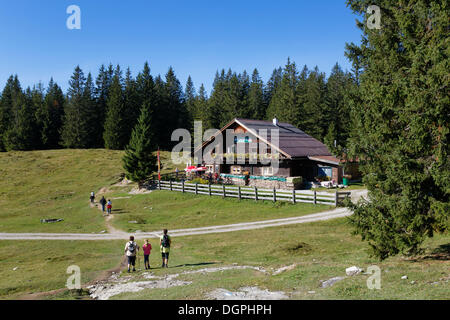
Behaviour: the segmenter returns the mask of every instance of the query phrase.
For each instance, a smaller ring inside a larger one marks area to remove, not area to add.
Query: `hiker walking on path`
[[[134,240],[134,236],[130,236],[129,240],[130,241],[126,243],[125,248],[125,253],[127,257],[128,261],[128,272],[130,272],[131,265],[133,268],[133,272],[136,271],[135,266],[137,251],[139,250],[139,246],[137,244]]]
[[[163,234],[160,238],[160,248],[162,256],[162,268],[166,267],[167,268],[168,268],[168,264],[169,254],[171,243],[171,239],[169,235],[167,234],[168,232],[167,228],[163,230]]]
[[[102,207],[102,212],[105,213],[105,207],[107,202],[105,198],[104,197],[103,195],[100,201],[100,203]]]
[[[90,202],[93,203],[94,203],[95,198],[95,194],[93,190],[90,195]]]
[[[112,210],[112,203],[110,199],[108,199],[107,206],[107,215],[110,215]]]
[[[146,271],[148,268],[148,270],[150,269],[149,256],[151,253],[152,247],[148,240],[149,239],[145,239],[145,243],[142,247],[144,256],[144,264]]]

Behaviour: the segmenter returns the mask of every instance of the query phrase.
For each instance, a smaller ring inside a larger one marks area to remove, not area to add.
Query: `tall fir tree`
[[[252,74],[252,78],[248,94],[248,118],[263,120],[265,118],[266,110],[266,105],[264,99],[264,84],[260,77],[258,70],[255,68]]]
[[[166,110],[165,114],[167,114],[166,121],[168,128],[162,132],[160,132],[161,136],[160,145],[169,150],[175,142],[171,142],[171,135],[173,131],[179,128],[189,128],[189,122],[188,113],[185,102],[183,90],[179,80],[178,80],[172,67],[170,67],[165,77],[165,88],[167,100]]]
[[[128,134],[127,110],[125,104],[122,73],[120,66],[117,65],[110,88],[107,103],[107,113],[105,122],[103,135],[105,148],[117,150],[122,150],[128,143]]]
[[[151,116],[152,112],[152,108],[148,102],[143,104],[138,122],[133,130],[130,141],[125,150],[125,154],[123,158],[123,166],[126,172],[127,178],[140,183],[151,176],[157,169],[157,159],[153,152],[158,148],[154,140],[155,138],[154,130],[150,126],[152,122]]]
[[[14,115],[13,111],[23,100],[23,94],[19,79],[17,75],[11,75],[8,79],[6,84],[2,92],[0,103],[0,151],[5,151],[6,149],[4,141],[5,141],[5,134],[9,129],[11,125]]]
[[[130,139],[132,131],[137,122],[138,118],[140,114],[140,107],[141,107],[136,81],[132,76],[129,68],[127,68],[125,78],[124,97],[124,101],[126,112],[126,118],[127,124],[125,130],[127,144]]]
[[[95,112],[96,122],[97,124],[94,129],[95,143],[98,147],[102,147],[104,144],[104,139],[103,135],[106,116],[107,110],[107,103],[109,96],[110,86],[111,86],[114,73],[114,69],[111,63],[107,68],[102,63],[97,77],[95,83],[96,84],[94,93],[96,104]]]
[[[309,74],[305,84],[305,94],[303,98],[303,102],[301,116],[298,123],[299,127],[305,132],[321,141],[326,133],[326,128],[329,123],[328,111],[325,102],[326,85],[325,74],[319,71],[318,67],[315,67]]]
[[[369,191],[369,200],[351,206],[354,212],[351,219],[356,234],[369,243],[372,253],[381,259],[400,253],[413,254],[420,252],[420,246],[427,237],[432,237],[435,232],[443,232],[449,228],[450,196],[450,159],[449,155],[450,121],[450,104],[448,92],[448,34],[449,27],[448,12],[448,1],[374,1],[348,0],[347,4],[356,14],[363,15],[369,3],[381,7],[381,29],[369,29],[364,21],[357,23],[363,34],[362,45],[351,44],[347,48],[347,55],[364,67],[360,79],[359,91],[350,99],[355,124],[350,145],[353,154],[361,160],[360,168],[364,175],[364,182]]]
[[[297,96],[298,74],[295,63],[291,63],[289,57],[283,72],[281,83],[271,99],[267,112],[266,118],[270,119],[277,117],[281,121],[293,124],[295,127],[298,123],[300,112]]]
[[[279,87],[281,83],[283,75],[283,70],[280,66],[279,68],[273,70],[272,74],[265,87],[264,88],[264,102],[266,109],[269,105],[272,98],[276,91]],[[264,115],[265,117],[267,113],[267,109]]]
[[[61,89],[53,80],[51,77],[44,100],[45,106],[45,116],[41,134],[42,138],[43,147],[47,149],[56,149],[60,147],[60,135],[64,113],[64,106],[65,98],[63,93]]]
[[[340,66],[336,63],[331,72],[326,85],[326,96],[324,117],[323,128],[326,139],[324,137],[324,141],[328,146],[336,154],[342,155],[346,149],[347,141],[351,128],[350,109],[347,100],[348,93],[354,83],[350,74],[343,72]]]
[[[184,96],[185,96],[185,102],[188,115],[189,126],[188,130],[191,132],[193,129],[193,122],[196,116],[197,116],[196,103],[195,105],[196,99],[196,92],[194,84],[190,75],[189,75],[187,80],[186,85]]]
[[[213,84],[213,88],[210,97],[208,101],[208,106],[205,113],[206,113],[204,127],[204,129],[220,128],[223,122],[222,112],[223,114],[223,106],[225,105],[226,93],[227,95],[226,89],[227,91],[225,72],[223,69],[220,74],[217,71],[215,77]]]
[[[64,120],[61,135],[62,145],[67,148],[90,148],[95,146],[96,139],[96,135],[94,134],[95,126],[100,124],[96,123],[95,112],[95,101],[93,95],[94,88],[91,74],[86,78],[81,68],[77,65],[69,83],[69,87],[66,101],[64,109]]]
[[[8,151],[12,150],[23,151],[33,150],[39,143],[39,135],[35,135],[38,130],[38,125],[36,119],[36,110],[33,101],[33,95],[31,89],[27,88],[25,92],[18,95],[12,106],[13,107],[8,130],[4,133],[4,141],[5,149]]]

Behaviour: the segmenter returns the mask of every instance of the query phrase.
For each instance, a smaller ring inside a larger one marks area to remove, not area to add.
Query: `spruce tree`
[[[27,88],[26,92],[18,95],[15,100],[12,107],[13,107],[11,116],[9,129],[4,133],[4,141],[5,149],[8,151],[12,150],[23,151],[33,150],[39,142],[39,135],[36,134],[38,127],[35,115],[36,111],[34,107],[31,88]]]
[[[21,86],[17,75],[11,75],[8,79],[6,84],[3,90],[0,101],[0,151],[5,151],[6,149],[4,142],[6,133],[9,129],[11,125],[14,115],[13,111],[23,100],[23,94]]]
[[[96,103],[95,120],[97,124],[94,129],[95,144],[99,147],[103,147],[104,143],[103,133],[107,110],[107,103],[109,96],[110,88],[114,73],[114,69],[111,63],[107,68],[102,64],[95,82],[96,86],[95,87],[94,94]]]
[[[264,85],[260,77],[257,69],[254,69],[248,95],[248,111],[249,109],[248,116],[249,118],[253,119],[264,120],[266,112],[266,107],[264,99]]]
[[[325,102],[326,84],[325,79],[325,75],[319,71],[318,67],[315,67],[309,74],[305,84],[305,94],[303,98],[303,103],[301,115],[299,122],[299,125],[302,130],[319,140],[323,140],[323,136],[327,133],[327,128],[329,121],[327,106]]]
[[[291,63],[289,58],[285,67],[281,83],[271,99],[267,112],[266,118],[270,119],[277,117],[281,121],[290,123],[294,125],[297,125],[299,121],[300,111],[297,94],[298,74],[295,63]]]
[[[162,138],[160,141],[160,146],[168,149],[172,146],[171,135],[173,131],[179,128],[189,128],[189,122],[188,113],[185,102],[183,90],[179,80],[178,80],[172,67],[170,67],[165,77],[165,87],[167,103],[164,114],[166,123],[168,127],[162,132],[160,132]]]
[[[158,148],[154,141],[155,136],[150,125],[152,123],[151,114],[151,107],[149,103],[144,103],[141,109],[141,113],[138,122],[133,130],[130,141],[125,150],[125,154],[123,158],[123,166],[126,172],[127,179],[141,183],[152,175],[157,169],[157,159],[153,152]]]
[[[64,113],[64,106],[65,98],[63,93],[61,89],[53,80],[51,77],[47,90],[45,97],[45,104],[47,117],[46,118],[42,128],[42,137],[44,148],[51,149],[55,149],[60,147],[59,143],[60,141],[60,134]]]
[[[117,150],[122,150],[128,142],[127,127],[128,127],[127,118],[127,110],[125,106],[122,73],[119,66],[117,66],[115,72],[109,91],[109,96],[107,102],[107,113],[105,122],[103,135],[105,148]]]
[[[193,131],[193,122],[197,114],[195,100],[196,102],[196,91],[191,76],[188,76],[184,96],[185,94],[185,100],[186,108],[188,113],[189,125],[189,131]]]
[[[90,148],[95,147],[96,139],[95,131],[97,126],[101,124],[96,122],[95,105],[93,94],[94,89],[91,74],[86,79],[81,68],[77,65],[69,83],[70,86],[68,90],[67,98],[64,109],[64,121],[61,134],[62,145],[67,148]]]
[[[369,191],[369,201],[363,201],[351,206],[354,212],[351,219],[356,234],[369,243],[373,254],[382,259],[399,253],[414,254],[420,252],[420,246],[427,237],[432,237],[435,232],[443,232],[449,228],[450,198],[450,165],[449,161],[450,115],[448,88],[448,35],[449,26],[448,13],[448,1],[400,1],[393,0],[377,1],[348,0],[347,4],[356,14],[364,14],[369,3],[381,7],[381,29],[369,29],[364,20],[358,24],[363,33],[362,45],[351,44],[347,48],[347,55],[363,66],[358,92],[350,99],[355,124],[350,144],[352,154],[360,158],[360,168],[364,175],[364,182]]]
[[[283,75],[283,70],[280,66],[279,68],[273,70],[272,74],[266,85],[264,89],[264,101],[266,108],[268,107],[272,99],[272,98],[276,91],[279,87],[281,83]]]
[[[126,113],[126,118],[127,124],[125,130],[127,144],[129,142],[131,135],[133,129],[137,122],[140,112],[141,103],[139,97],[137,86],[135,79],[132,76],[129,67],[126,72],[125,79],[124,97],[124,101]]]
[[[220,74],[216,71],[215,79],[213,83],[213,89],[211,93],[210,97],[208,101],[208,106],[205,112],[206,114],[205,119],[204,128],[211,129],[215,128],[217,129],[221,128],[221,124],[224,123],[222,114],[227,92],[227,81],[225,77],[225,72],[223,69]]]

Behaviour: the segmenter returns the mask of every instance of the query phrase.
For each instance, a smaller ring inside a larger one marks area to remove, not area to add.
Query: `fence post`
[[[197,196],[198,192],[198,183],[196,183],[195,188],[195,193]]]
[[[314,195],[313,202],[315,205],[317,201],[316,190],[314,190]]]
[[[226,190],[225,185],[222,185],[223,189],[223,196],[225,199],[226,195]]]
[[[273,202],[276,202],[276,189],[274,186],[273,191]]]
[[[337,208],[338,202],[338,193],[336,190],[335,197],[335,205]]]
[[[161,182],[162,181],[158,180],[158,185],[160,191],[161,189]]]
[[[182,190],[183,194],[185,191],[185,182],[186,181],[182,180]]]
[[[241,188],[242,187],[238,186],[238,197],[240,201],[241,199]]]
[[[211,196],[211,184],[209,184],[209,196]]]
[[[293,189],[292,196],[293,205],[294,204],[296,204],[296,198],[295,189]]]
[[[255,201],[258,201],[258,197],[257,188],[255,185],[254,189],[255,197]]]
[[[170,191],[173,191],[172,182],[172,180],[170,180]]]

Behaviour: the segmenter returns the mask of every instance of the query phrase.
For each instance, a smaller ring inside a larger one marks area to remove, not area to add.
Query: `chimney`
[[[274,126],[278,126],[278,120],[275,116],[273,119],[273,124]]]

